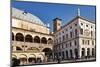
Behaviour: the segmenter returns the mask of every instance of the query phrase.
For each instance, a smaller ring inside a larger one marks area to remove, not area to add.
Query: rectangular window
[[[66,34],[66,39],[68,39],[68,34]]]
[[[75,37],[77,34],[77,29],[75,29]]]
[[[75,47],[77,45],[76,40],[74,41]]]
[[[92,45],[94,45],[94,41],[92,41]]]
[[[91,36],[93,36],[93,31],[91,31]]]
[[[82,40],[82,44],[84,45],[84,40]]]
[[[66,49],[67,47],[68,43],[67,45],[66,43]]]
[[[83,35],[83,29],[80,29],[80,34]]]
[[[63,42],[65,40],[65,36],[63,34]]]
[[[72,38],[72,32],[70,32],[70,38]]]
[[[71,48],[72,44],[70,41],[70,46]]]
[[[90,42],[88,39],[88,44],[89,46]]]

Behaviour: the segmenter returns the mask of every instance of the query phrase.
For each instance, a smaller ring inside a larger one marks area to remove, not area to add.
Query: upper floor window
[[[83,23],[80,24],[83,25]]]
[[[68,45],[69,44],[66,44],[66,49]]]
[[[93,26],[90,27],[93,28]]]
[[[72,44],[70,41],[70,46],[71,48]]]
[[[70,32],[70,36],[72,39],[72,32]]]
[[[88,39],[88,44],[89,46],[90,42]]]
[[[61,41],[61,36],[59,39],[60,43]]]
[[[72,26],[70,26],[70,29],[72,29]]]
[[[91,31],[91,36],[93,36],[93,31]]]
[[[82,44],[84,44],[84,40],[82,40]]]
[[[77,45],[76,40],[74,41],[75,47]]]
[[[84,35],[83,34],[83,29],[80,29],[80,34]]]
[[[63,42],[65,40],[65,36],[63,34]]]
[[[77,29],[75,29],[75,35],[77,35]]]
[[[75,25],[76,26],[77,26],[76,22]]]
[[[88,27],[88,25],[85,26]]]
[[[92,41],[92,45],[94,45],[94,41]]]
[[[66,39],[68,39],[68,34],[66,34]]]
[[[65,30],[68,31],[68,29]]]

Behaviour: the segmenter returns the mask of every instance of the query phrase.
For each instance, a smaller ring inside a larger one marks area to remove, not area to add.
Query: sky
[[[75,17],[77,16],[78,7],[80,10],[80,16],[84,17],[92,21],[95,21],[96,17],[95,12],[96,14],[96,7],[94,6],[81,5],[69,4],[65,4],[53,3],[49,3],[35,2],[31,2],[17,1],[12,1],[11,6],[18,9],[23,10],[32,14],[40,18],[42,22],[43,21],[45,24],[48,24],[49,22],[51,31],[53,30],[53,19],[57,17],[61,18],[62,20],[62,25],[65,25],[66,24]]]

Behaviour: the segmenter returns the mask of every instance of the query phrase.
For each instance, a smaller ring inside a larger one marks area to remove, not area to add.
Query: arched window
[[[25,42],[33,42],[33,39],[31,35],[26,35],[25,38]]]
[[[85,48],[82,48],[82,57],[86,56],[85,55]]]
[[[24,41],[24,37],[22,33],[17,33],[16,36],[16,41]]]
[[[77,60],[78,56],[78,49],[73,50],[75,51],[75,57]]]
[[[73,54],[71,49],[70,51],[70,56],[71,60],[73,58]]]
[[[87,56],[90,56],[90,48],[87,48]]]
[[[34,39],[34,43],[40,43],[40,37],[39,36],[35,36]]]
[[[44,37],[41,38],[41,43],[46,44],[47,44],[47,39]]]
[[[95,56],[95,52],[93,47],[92,50],[92,56]]]
[[[53,44],[53,41],[50,37],[48,40],[48,44]]]
[[[14,40],[14,33],[12,31],[12,40]]]

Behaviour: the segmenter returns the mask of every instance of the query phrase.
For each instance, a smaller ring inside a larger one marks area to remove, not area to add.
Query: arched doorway
[[[27,56],[25,54],[21,54],[19,57],[20,61],[20,64],[23,65],[27,64]]]
[[[93,47],[92,49],[92,57],[96,56],[95,55],[95,51]]]
[[[75,51],[75,59],[78,59],[78,49],[73,50]]]
[[[32,36],[28,34],[28,35],[25,36],[25,42],[33,42],[33,40]]]
[[[83,59],[85,56],[85,48],[82,48],[82,52],[81,53]]]
[[[53,41],[50,37],[48,40],[48,44],[53,44]]]
[[[44,55],[43,54],[39,54],[37,57],[37,63],[42,63],[44,60]]]
[[[71,49],[70,50],[70,59],[73,59],[73,53]]]
[[[33,64],[36,63],[36,56],[33,54],[29,55],[29,56],[28,60],[29,64]]]
[[[50,61],[53,57],[52,54],[52,50],[49,48],[45,48],[41,51],[44,52],[45,52],[46,59],[45,57],[46,61]]]
[[[41,43],[46,44],[47,44],[47,39],[44,37],[41,38]]]
[[[34,43],[40,43],[40,37],[39,36],[35,36],[34,39]]]
[[[16,41],[24,41],[24,37],[22,33],[17,33],[16,36]]]
[[[89,59],[90,55],[90,48],[87,48],[87,56]]]

